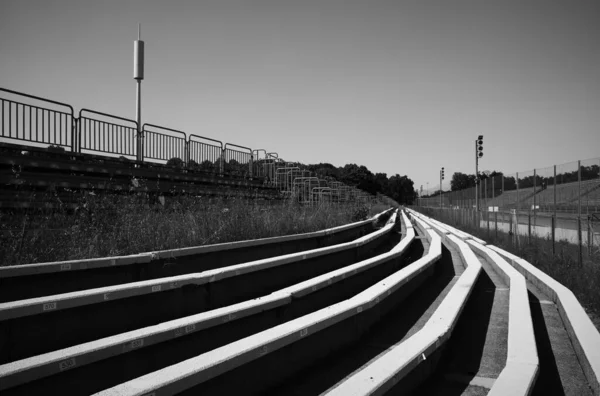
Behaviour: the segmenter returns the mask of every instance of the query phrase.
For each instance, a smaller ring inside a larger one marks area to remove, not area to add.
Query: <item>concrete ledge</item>
[[[105,258],[99,258],[80,260],[75,260],[45,263],[31,264],[0,267],[0,279],[5,278],[9,278],[58,272],[85,270],[99,268],[145,263],[157,258],[153,253],[140,253],[140,254],[124,256],[117,256]]]
[[[67,368],[72,369],[137,349],[173,339],[214,326],[254,314],[258,312],[287,304],[291,301],[291,295],[278,293],[268,296],[205,312],[196,315],[167,322],[157,325],[78,345],[60,350],[5,364],[0,366],[0,390],[4,390],[18,385],[62,372]]]
[[[332,246],[255,261],[197,273],[124,284],[36,298],[16,301],[5,303],[0,303],[0,321],[92,304],[135,296],[159,292],[181,287],[190,284],[199,285],[270,268],[325,255],[361,246],[385,234],[393,227],[389,225],[367,236],[354,241]]]
[[[567,288],[525,260],[506,251],[490,244],[489,248],[507,258],[512,266],[524,276],[527,280],[533,284],[549,297],[557,306],[561,317],[585,375],[595,395],[600,395],[600,334],[571,290]]]
[[[166,291],[192,284],[198,285],[205,284],[211,280],[202,273],[197,274],[179,276],[106,287],[62,294],[16,301],[5,303],[0,303],[0,322],[17,318],[53,312],[86,305],[101,303],[120,299]]]
[[[0,301],[13,301],[107,286],[193,273],[239,263],[245,260],[249,261],[332,244],[345,242],[372,230],[374,222],[393,210],[393,207],[367,220],[310,233],[204,246],[144,253],[128,256],[101,258],[60,262],[0,267],[0,282],[4,285],[0,290]]]
[[[532,319],[527,291],[526,279],[505,261],[498,253],[470,239],[467,243],[474,249],[487,258],[488,263],[494,267],[498,275],[504,278],[505,282],[510,285],[509,294],[508,349],[506,366],[498,377],[489,393],[490,396],[499,395],[529,395],[536,381],[539,368],[539,363]]]
[[[254,270],[249,266],[232,270],[225,274],[210,272],[140,282],[0,304],[0,363],[6,363],[125,332],[141,327],[149,326],[259,297],[292,284],[311,278],[366,258],[370,250],[385,242],[383,236],[394,228],[392,223],[377,232],[379,236],[366,244],[348,243],[331,247],[324,253],[322,248],[313,256],[301,253],[293,257],[273,258],[268,264],[261,261],[255,263],[261,270]]]
[[[400,256],[414,238],[414,231],[412,236],[404,239],[398,245],[402,248],[323,275],[282,290],[275,292],[268,296],[205,312],[187,317],[97,340],[9,363],[0,366],[0,390],[10,388],[26,382],[60,373],[67,367],[71,369],[87,365],[91,363],[145,347],[225,323],[290,303],[292,298],[299,298],[336,283],[341,280]],[[391,222],[378,232],[383,235],[395,225]]]
[[[264,357],[282,348],[318,333],[340,322],[355,316],[363,314],[380,302],[392,289],[397,288],[400,281],[396,273],[352,298],[343,302],[332,305],[326,308],[216,349],[198,356],[135,379],[98,393],[98,395],[143,395],[153,392],[160,392],[161,395],[176,394],[248,363]],[[436,258],[432,256],[419,260],[405,268],[427,265],[426,260],[432,261]],[[431,233],[433,242],[441,243],[440,238]]]
[[[384,394],[393,387],[403,378],[444,344],[450,336],[453,329],[470,295],[481,270],[481,264],[464,242],[452,235],[447,236],[467,258],[465,262],[467,268],[459,278],[446,297],[422,329],[406,340],[379,357],[361,370],[329,390],[325,395],[338,395],[342,396],[361,395],[380,395]],[[437,239],[441,242],[440,237],[436,235]]]

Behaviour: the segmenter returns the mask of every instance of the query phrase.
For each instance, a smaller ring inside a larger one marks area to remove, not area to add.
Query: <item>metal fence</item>
[[[166,162],[171,161],[170,165],[182,168],[186,166],[188,158],[187,153],[187,147],[186,134],[180,131],[147,123],[143,125],[144,153],[143,158],[161,162]]]
[[[300,162],[286,162],[276,153],[261,149],[254,150],[250,148],[205,137],[147,123],[140,127],[136,121],[88,109],[81,109],[76,117],[72,106],[48,99],[0,88],[1,117],[0,122],[0,144],[24,145],[33,150],[63,151],[76,154],[95,155],[107,159],[131,160],[138,167],[148,163],[164,165],[181,169],[185,172],[201,172],[244,179],[262,179],[265,185],[276,187],[285,195],[309,204],[354,202],[364,204],[377,201],[383,202],[383,196],[376,197],[337,181],[321,179]],[[387,202],[397,204],[385,196]]]
[[[498,238],[499,233],[507,234],[512,244],[516,246],[525,245],[537,245],[541,248],[552,249],[553,255],[558,253],[557,244],[561,241],[576,245],[578,249],[578,260],[581,265],[585,256],[596,262],[600,257],[600,213],[579,216],[566,214],[539,213],[535,217],[532,211],[519,211],[515,209],[495,211],[482,211],[478,212],[472,209],[452,207],[415,207],[420,211],[427,215],[438,219],[449,224],[469,229],[480,230],[484,236]]]
[[[119,117],[86,109],[82,109],[79,113],[79,117],[77,122],[78,128],[78,147],[73,147],[74,151],[94,153],[96,152],[133,157],[134,160],[137,151],[136,146],[137,128],[138,130],[137,122]]]
[[[221,175],[223,172],[223,160],[222,156],[223,148],[223,143],[217,140],[192,134],[189,136],[188,147],[188,167],[192,170],[196,170],[213,174],[217,174]]]
[[[418,206],[431,207],[440,207],[474,208],[476,204],[476,191],[479,209],[483,211],[493,211],[514,209],[520,211],[528,211],[550,213],[566,213],[587,215],[600,212],[600,158],[584,160],[511,174],[506,174],[483,178],[477,187],[455,191],[445,192],[440,195],[419,197]]]
[[[1,109],[0,136],[10,141],[21,141],[62,147],[64,149],[73,150],[75,141],[74,115],[73,108],[67,104],[2,88],[0,91],[14,99],[0,98]],[[23,102],[24,99],[38,103],[38,105]]]
[[[252,160],[253,158],[252,149],[247,147],[237,145],[229,143],[226,143],[223,150],[224,164],[224,174],[230,175],[247,178],[247,177],[252,178]]]
[[[553,252],[557,241],[563,240],[579,246],[579,260],[581,264],[585,251],[591,256],[600,249],[600,157],[532,170],[483,178],[477,187],[443,193],[436,196],[418,198],[417,206],[427,209],[435,209],[444,216],[462,222],[466,221],[477,227],[490,229],[490,225],[495,232],[507,232],[515,238],[525,238],[530,242],[532,238],[539,237],[551,240]]]

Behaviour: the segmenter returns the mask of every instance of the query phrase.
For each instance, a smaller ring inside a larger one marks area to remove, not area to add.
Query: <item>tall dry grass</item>
[[[288,201],[264,202],[233,198],[225,199],[185,196],[171,196],[152,204],[139,195],[104,195],[92,193],[80,193],[76,212],[64,210],[30,210],[26,212],[0,214],[0,264],[11,265],[125,255],[143,252],[237,241],[310,232],[337,226],[367,218],[370,211],[366,206],[325,204],[318,206],[303,206]]]

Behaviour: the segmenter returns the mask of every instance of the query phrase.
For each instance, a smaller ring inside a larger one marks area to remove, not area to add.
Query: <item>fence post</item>
[[[517,203],[516,207],[517,215],[516,221],[518,225],[518,219],[520,208],[519,189],[519,181],[518,172],[516,172],[516,181],[517,199]]]
[[[557,192],[556,190],[557,186],[556,165],[553,166],[554,174],[554,184],[553,189],[554,187],[553,196],[553,211],[552,232],[552,239],[553,253],[553,257],[555,254],[555,231],[557,216]]]
[[[581,218],[581,160],[578,160],[578,234],[579,256],[579,265],[581,266],[583,263],[583,254],[582,249],[583,251],[582,241]]]
[[[221,148],[221,154],[219,164],[219,173],[222,178],[224,174],[224,163],[225,149],[223,148]]]
[[[484,181],[484,199],[485,204],[484,208],[488,206],[487,186],[487,177]]]
[[[495,211],[495,238],[499,237],[498,236],[498,211]]]
[[[531,244],[531,211],[528,211],[528,244]]]
[[[509,212],[509,234],[511,242],[511,245],[514,245],[515,234],[513,231],[513,218],[512,213]]]
[[[556,253],[555,248],[555,235],[556,217],[555,213],[551,218],[551,223],[552,241],[552,253],[554,257]]]
[[[588,215],[587,218],[587,235],[588,243],[587,241],[588,247],[588,257],[592,258],[592,234],[591,219],[591,215]]]
[[[504,181],[505,179],[503,174],[502,173],[501,180],[501,195],[505,193],[504,186]],[[500,206],[499,204],[498,206]]]
[[[534,225],[534,234],[535,232],[535,228],[537,224],[537,213],[536,206],[537,186],[537,180],[536,182],[537,176],[536,170],[534,167],[533,173],[534,171],[533,178],[533,201]]]
[[[189,140],[186,140],[185,142],[184,155],[184,161],[185,167],[189,172],[190,166],[190,161],[189,144]]]
[[[490,221],[489,208],[487,212],[486,210],[487,230],[487,237],[489,241],[490,233]]]
[[[251,153],[250,159],[249,163],[250,169],[249,171],[250,179],[253,179],[253,153]]]

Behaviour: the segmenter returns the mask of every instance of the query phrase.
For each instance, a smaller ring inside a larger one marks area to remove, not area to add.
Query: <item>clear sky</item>
[[[256,0],[174,1],[54,1],[0,0],[0,86],[69,103],[78,110],[83,107],[135,119],[135,83],[133,79],[133,42],[137,37],[137,23],[141,22],[146,49],[145,79],[143,83],[143,121],[250,147],[274,151],[287,160],[308,163],[329,162],[339,167],[352,162],[364,165],[374,172],[408,175],[418,186],[438,183],[439,168],[446,167],[446,189],[453,172],[474,173],[474,139],[483,133],[485,151],[480,170],[501,170],[507,173],[600,156],[600,0],[401,1]]]

